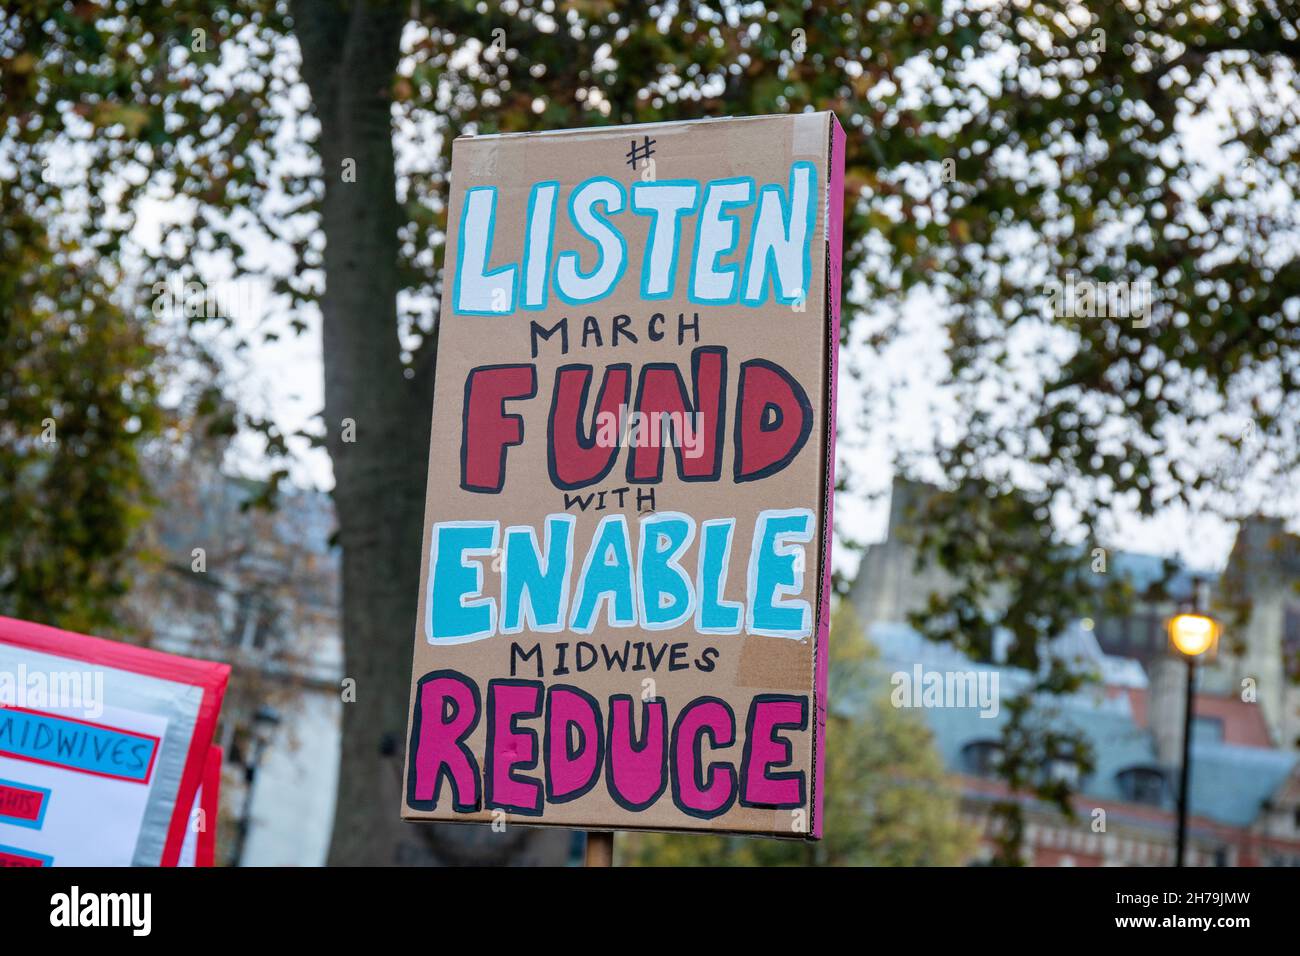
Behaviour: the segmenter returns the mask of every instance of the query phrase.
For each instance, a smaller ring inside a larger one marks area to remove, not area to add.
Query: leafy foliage
[[[120,559],[147,507],[147,490],[141,462],[141,446],[160,431],[164,418],[157,405],[156,347],[149,342],[147,325],[126,311],[113,295],[113,275],[75,242],[52,233],[29,212],[12,181],[0,185],[0,613],[91,631],[112,631],[117,621],[115,605],[129,584],[129,571]]]

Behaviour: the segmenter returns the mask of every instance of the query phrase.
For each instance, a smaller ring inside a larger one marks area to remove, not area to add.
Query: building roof
[[[1297,758],[1294,754],[1278,750],[1247,747],[1229,744],[1197,744],[1193,741],[1193,750],[1190,812],[1238,826],[1246,826],[1255,819],[1265,801],[1269,800],[1283,785],[1295,766]]]
[[[1220,573],[1211,570],[1190,568],[1178,560],[1151,554],[1117,551],[1109,556],[1109,572],[1126,578],[1132,585],[1136,593],[1140,595],[1162,580],[1167,573],[1171,574],[1163,589],[1175,600],[1191,599],[1197,580],[1212,586],[1220,579]]]
[[[1132,696],[1099,683],[1071,696],[1042,695],[1034,712],[1046,725],[1077,730],[1092,744],[1096,769],[1078,784],[1079,793],[1103,801],[1126,802],[1117,777],[1122,770],[1139,767],[1158,768],[1154,737],[1134,711]],[[1296,755],[1274,749],[1228,743],[1198,743],[1194,740],[1189,812],[1232,826],[1248,826],[1257,816],[1263,804],[1280,788],[1296,765]],[[873,626],[869,637],[879,650],[885,671],[912,673],[918,664],[926,671],[996,672],[1001,701],[1030,686],[1031,674],[1021,669],[972,662],[954,648],[930,642],[906,624],[880,624]],[[982,716],[979,706],[955,707],[921,707],[946,766],[955,771],[963,771],[963,748],[980,741],[998,742],[1008,717],[1003,707],[994,716]],[[1170,781],[1162,808],[1172,811],[1176,792],[1176,781]],[[1062,646],[1087,652],[1087,645],[1072,638]],[[1106,656],[1097,651],[1100,672]]]

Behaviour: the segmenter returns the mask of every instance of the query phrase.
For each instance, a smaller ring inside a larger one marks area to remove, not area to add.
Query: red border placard
[[[210,748],[205,766],[200,797],[203,812],[204,828],[198,833],[195,867],[215,867],[216,836],[218,827],[219,797],[223,752],[220,746],[213,744]]]
[[[10,618],[0,616],[0,642],[73,660],[200,687],[202,695],[161,859],[162,866],[176,866],[196,792],[204,774],[220,708],[230,674],[229,664],[198,660]]]

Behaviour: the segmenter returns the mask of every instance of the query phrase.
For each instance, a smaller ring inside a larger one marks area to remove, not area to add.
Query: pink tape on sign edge
[[[828,669],[833,533],[833,501],[835,481],[836,408],[842,262],[844,186],[845,134],[835,115],[831,114],[830,180],[828,202],[828,256],[830,276],[829,401],[823,584],[817,636],[815,683],[815,717],[817,728],[815,748],[816,776],[812,835],[819,840],[823,836],[825,761],[825,728],[828,694]]]

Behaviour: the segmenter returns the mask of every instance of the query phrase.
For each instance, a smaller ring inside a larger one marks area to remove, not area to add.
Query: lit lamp
[[[1217,638],[1218,625],[1214,620],[1204,615],[1188,613],[1174,616],[1169,622],[1169,636],[1175,647],[1192,662],[1199,656],[1212,648]]]
[[[1187,681],[1182,748],[1182,760],[1178,801],[1178,816],[1175,866],[1184,866],[1190,775],[1190,746],[1193,723],[1196,662],[1199,657],[1214,648],[1219,635],[1219,625],[1213,618],[1194,612],[1175,615],[1168,621],[1168,632],[1171,643],[1187,662]]]

